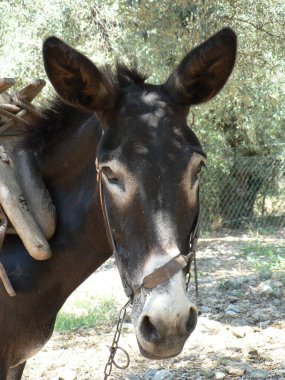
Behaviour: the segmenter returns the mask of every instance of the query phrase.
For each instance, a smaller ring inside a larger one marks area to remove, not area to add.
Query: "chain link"
[[[121,334],[123,323],[125,319],[127,308],[130,306],[131,302],[129,299],[128,302],[124,305],[120,311],[119,316],[116,327],[116,329],[111,347],[109,347],[110,351],[109,359],[108,360],[104,370],[104,380],[107,380],[110,375],[111,375],[113,363],[117,368],[121,369],[125,369],[129,366],[130,360],[129,356],[126,350],[118,346],[119,339]],[[122,365],[119,364],[115,362],[115,357],[117,350],[120,350],[125,354],[126,358],[126,364]]]

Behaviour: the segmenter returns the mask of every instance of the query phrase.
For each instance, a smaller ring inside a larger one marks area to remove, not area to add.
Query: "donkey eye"
[[[108,167],[104,167],[102,170],[104,175],[106,176],[109,181],[114,183],[118,182],[118,177],[114,171]]]

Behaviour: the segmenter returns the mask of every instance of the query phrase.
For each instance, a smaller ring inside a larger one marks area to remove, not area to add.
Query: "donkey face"
[[[78,108],[96,112],[104,132],[97,151],[97,165],[102,174],[104,200],[110,225],[110,231],[115,242],[120,266],[130,288],[134,290],[133,309],[132,317],[139,346],[144,355],[151,358],[165,358],[174,356],[180,353],[186,340],[194,329],[197,321],[197,308],[188,300],[185,289],[185,276],[182,270],[151,290],[139,287],[146,276],[179,254],[187,255],[189,248],[189,238],[199,211],[199,176],[205,161],[205,155],[195,134],[187,125],[186,118],[191,104],[197,104],[210,99],[222,88],[231,72],[235,61],[236,47],[236,36],[230,29],[224,29],[193,50],[186,56],[164,84],[159,86],[145,84],[143,78],[134,71],[119,67],[116,81],[95,66],[85,57],[54,37],[47,40],[44,46],[44,60],[47,73],[55,89],[66,102]]]

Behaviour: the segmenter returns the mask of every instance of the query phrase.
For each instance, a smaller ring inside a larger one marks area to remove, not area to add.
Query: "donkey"
[[[1,255],[1,261],[17,294],[14,298],[9,297],[0,283],[0,380],[21,380],[26,361],[44,346],[52,334],[57,313],[72,292],[111,256],[114,244],[121,275],[133,302],[132,318],[139,347],[143,355],[149,358],[161,359],[177,356],[197,323],[197,310],[185,293],[185,269],[177,270],[151,287],[142,286],[145,279],[175,258],[188,255],[190,236],[199,212],[199,177],[206,158],[197,137],[187,125],[186,119],[190,106],[207,101],[215,96],[225,84],[234,66],[236,53],[236,34],[226,27],[188,53],[166,81],[160,85],[147,84],[145,78],[134,69],[119,65],[113,74],[106,68],[100,69],[82,54],[55,37],[48,38],[43,44],[43,59],[46,72],[58,95],[27,134],[24,148],[33,154],[57,210],[57,229],[50,242],[53,254],[48,261],[35,261],[27,252],[18,236],[10,235],[6,237]]]

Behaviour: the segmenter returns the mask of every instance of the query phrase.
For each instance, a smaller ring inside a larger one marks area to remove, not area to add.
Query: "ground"
[[[284,301],[285,291],[285,262],[276,259],[285,247],[285,232],[280,231],[277,236],[264,236],[249,234],[235,236],[224,233],[219,236],[200,239],[198,248],[199,296],[196,300],[193,279],[188,293],[198,306],[201,314],[196,329],[188,340],[183,351],[178,357],[162,361],[150,361],[142,357],[139,353],[131,324],[125,322],[120,344],[130,355],[131,363],[128,369],[122,371],[115,368],[109,379],[126,379],[132,375],[137,375],[136,379],[142,379],[148,369],[166,369],[173,375],[172,379],[264,379],[285,380],[285,305]],[[83,329],[65,333],[55,333],[44,349],[28,362],[24,376],[25,380],[37,379],[54,380],[102,380],[105,366],[108,356],[108,345],[112,343],[114,328],[102,327]],[[115,304],[122,305],[126,301],[117,271],[112,258],[73,294],[64,307],[68,311],[75,299],[93,299],[97,297],[114,297]]]

